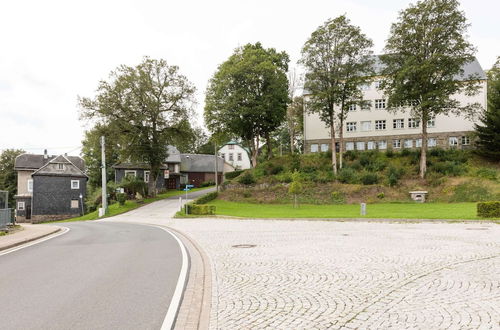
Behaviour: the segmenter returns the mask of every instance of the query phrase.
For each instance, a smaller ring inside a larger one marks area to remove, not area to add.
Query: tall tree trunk
[[[343,113],[340,119],[339,134],[339,169],[342,169],[343,165],[343,124],[344,120],[343,117]]]
[[[290,148],[291,154],[294,154],[294,146],[295,134],[295,130],[292,123],[291,127],[289,127],[290,143]]]
[[[258,137],[256,138],[252,138],[251,141],[250,146],[251,144],[251,157],[252,167],[256,167],[257,163],[258,152],[259,146],[259,139]]]
[[[267,148],[267,153],[268,151],[267,158],[267,159],[271,159],[273,156],[272,148],[271,143],[270,133],[266,131],[265,136]]]
[[[424,180],[427,169],[426,162],[427,145],[428,139],[427,127],[428,115],[426,111],[425,110],[422,114],[421,122],[422,128],[422,142],[421,147],[420,168],[420,177]]]
[[[337,166],[336,151],[336,147],[335,128],[335,124],[333,114],[330,117],[330,132],[331,136],[332,152],[332,164],[333,172],[336,176],[337,172]]]
[[[148,195],[152,197],[155,197],[156,195],[156,182],[159,175],[159,169],[156,168],[156,166],[152,167],[151,167],[148,184]]]

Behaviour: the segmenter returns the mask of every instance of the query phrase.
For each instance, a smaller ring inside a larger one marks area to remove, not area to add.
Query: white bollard
[[[361,208],[360,212],[361,216],[365,216],[366,214],[366,203],[362,203],[360,204]]]
[[[182,196],[180,196],[179,199],[179,211],[182,211]]]

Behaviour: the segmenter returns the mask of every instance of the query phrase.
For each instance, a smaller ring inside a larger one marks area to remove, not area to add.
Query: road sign
[[[194,185],[188,184],[187,183],[186,188],[194,188]]]
[[[186,188],[183,189],[183,191],[189,191],[190,189],[186,187]]]

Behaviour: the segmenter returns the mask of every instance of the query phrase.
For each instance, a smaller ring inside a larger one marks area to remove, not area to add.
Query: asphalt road
[[[181,251],[178,243],[170,234],[160,228],[137,224],[102,221],[96,222],[64,223],[63,226],[70,228],[69,232],[47,241],[0,257],[0,329],[160,329],[166,314],[177,283],[182,263]]]

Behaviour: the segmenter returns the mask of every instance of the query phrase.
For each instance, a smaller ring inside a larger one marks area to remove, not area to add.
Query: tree
[[[422,142],[420,162],[420,177],[424,179],[426,171],[427,136],[427,122],[439,114],[447,114],[452,113],[473,115],[479,108],[479,104],[471,104],[463,105],[451,96],[463,91],[468,96],[477,93],[478,85],[477,77],[463,77],[463,66],[474,59],[474,48],[466,39],[467,25],[464,13],[459,10],[459,4],[457,0],[427,0],[419,2],[400,12],[398,21],[392,24],[391,31],[385,47],[386,54],[381,58],[386,67],[382,72],[385,78],[381,86],[388,97],[388,106],[395,111],[400,110],[402,106],[408,106],[413,116],[420,119]],[[456,77],[462,75],[462,80]]]
[[[488,110],[482,114],[480,120],[482,125],[475,124],[475,127],[477,139],[476,144],[476,152],[486,158],[496,161],[500,161],[500,56],[497,60],[492,69],[487,72],[488,78],[488,88],[487,92],[488,102]]]
[[[232,135],[240,139],[250,147],[252,164],[256,166],[259,149],[259,142],[261,138],[266,139],[269,157],[272,153],[271,134],[284,120],[288,98],[287,90],[288,86],[286,73],[288,68],[289,56],[284,52],[278,53],[274,48],[264,49],[260,43],[256,43],[237,48],[232,56],[218,67],[217,71],[209,82],[205,102],[205,119],[207,126],[211,132],[223,132],[228,135]]]
[[[26,152],[20,149],[5,149],[0,155],[0,190],[4,190],[8,191],[8,198],[10,207],[14,207],[14,197],[17,193],[17,175],[15,169],[14,169],[16,157]]]
[[[287,126],[288,130],[290,148],[290,152],[293,154],[295,151],[296,137],[298,132],[302,131],[301,125],[303,122],[303,96],[296,96],[296,94],[300,84],[302,83],[302,78],[297,72],[296,68],[294,68],[288,72],[288,79],[289,85],[288,89],[289,95],[289,103],[287,108],[286,121]]]
[[[292,174],[292,181],[289,187],[289,193],[294,195],[294,208],[298,208],[298,195],[302,193],[303,193],[303,187],[301,181],[300,173],[296,171]]]
[[[305,88],[311,95],[306,104],[308,111],[318,113],[320,118],[330,130],[332,153],[332,164],[333,172],[337,174],[336,139],[336,127],[338,120],[342,123],[349,108],[349,104],[356,101],[355,98],[360,98],[361,93],[360,87],[371,74],[373,61],[370,49],[374,43],[361,32],[359,27],[351,25],[349,20],[344,15],[328,20],[314,31],[303,47],[301,63],[306,67]],[[343,135],[340,133],[340,145],[343,144]],[[340,117],[337,111],[338,107],[341,111]],[[341,133],[344,128],[340,127]]]
[[[192,110],[194,87],[179,71],[178,66],[169,66],[165,60],[156,60],[145,57],[142,63],[134,67],[122,65],[110,74],[110,81],[100,81],[95,98],[80,98],[79,102],[82,109],[81,118],[95,120],[107,126],[118,136],[123,156],[132,161],[146,162],[151,167],[151,178],[148,189],[150,195],[156,195],[155,183],[160,172],[160,168],[167,156],[167,145],[180,135],[185,133],[182,122],[187,120]]]

